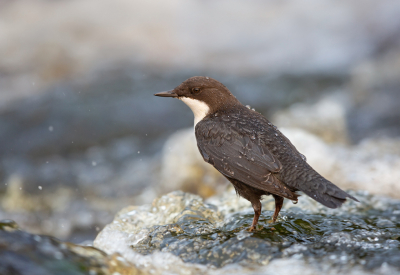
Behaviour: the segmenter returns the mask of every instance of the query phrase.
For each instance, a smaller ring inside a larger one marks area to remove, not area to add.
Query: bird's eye
[[[201,88],[193,88],[192,91],[193,94],[199,94],[201,90],[199,89]]]

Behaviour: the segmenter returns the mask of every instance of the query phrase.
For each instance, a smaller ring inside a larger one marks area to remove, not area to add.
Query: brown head
[[[155,96],[166,97],[173,97],[181,100],[191,108],[195,116],[195,124],[207,115],[213,113],[241,105],[241,104],[223,84],[212,78],[201,76],[195,76],[186,80],[174,89],[170,91],[155,94]]]

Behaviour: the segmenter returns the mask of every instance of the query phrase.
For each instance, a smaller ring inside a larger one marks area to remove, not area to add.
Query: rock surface
[[[63,242],[48,236],[31,234],[18,229],[17,224],[9,220],[0,220],[0,274],[5,275],[52,275],[56,274],[63,275],[76,275],[113,274],[134,275],[147,274],[137,269],[130,263],[118,255],[107,255],[103,252],[92,247],[86,246],[81,246]]]
[[[94,246],[110,253],[119,253],[141,270],[155,274],[277,274],[394,274],[400,272],[400,201],[369,195],[365,192],[352,193],[361,203],[348,202],[341,208],[333,210],[324,207],[306,196],[302,196],[296,206],[287,201],[276,224],[269,224],[268,220],[272,215],[273,200],[269,199],[263,202],[263,211],[258,231],[251,233],[246,230],[252,222],[253,211],[247,201],[237,197],[232,189],[225,191],[224,196],[214,197],[205,202],[200,197],[182,192],[173,192],[154,200],[152,204],[138,207],[132,206],[121,210],[116,216],[113,222],[103,229],[94,242]]]
[[[158,274],[303,274],[351,274],[370,275],[374,274],[391,275],[400,273],[400,201],[376,196],[369,195],[365,192],[352,192],[361,202],[346,202],[342,208],[333,210],[326,208],[305,196],[301,197],[297,205],[286,202],[277,223],[271,224],[267,221],[272,217],[273,199],[267,198],[263,203],[263,211],[258,230],[251,233],[246,230],[252,222],[253,212],[248,202],[236,196],[231,187],[222,195],[213,197],[205,201],[198,196],[178,191],[170,193],[156,199],[150,205],[130,206],[120,211],[116,216],[114,222],[106,226],[96,239],[94,245],[101,250],[88,246],[66,243],[49,236],[31,234],[20,230],[16,224],[9,220],[0,220],[0,274],[8,275],[87,274],[123,275]]]

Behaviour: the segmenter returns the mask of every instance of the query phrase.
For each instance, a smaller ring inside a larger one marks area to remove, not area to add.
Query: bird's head
[[[209,114],[233,107],[240,103],[223,84],[212,78],[201,76],[196,76],[188,79],[172,90],[155,94],[155,96],[177,98],[181,100],[190,107],[194,114],[196,123]]]

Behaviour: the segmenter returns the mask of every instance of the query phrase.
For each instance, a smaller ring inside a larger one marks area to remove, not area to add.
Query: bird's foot
[[[258,231],[264,229],[262,228],[264,227],[259,225],[257,229],[257,226],[252,226],[246,230],[249,232],[253,232]]]
[[[250,232],[254,232],[256,229],[256,227],[254,226],[252,226],[248,228],[247,231]]]

